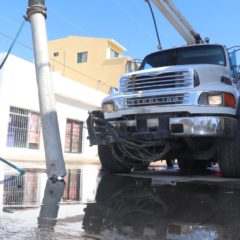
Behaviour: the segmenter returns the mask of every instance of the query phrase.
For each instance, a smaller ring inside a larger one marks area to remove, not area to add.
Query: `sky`
[[[105,38],[114,39],[128,50],[123,55],[138,59],[142,59],[147,54],[157,50],[157,39],[150,11],[148,6],[145,0],[49,0],[45,0],[45,4],[47,8],[47,15],[46,24],[48,35],[48,39],[52,40],[69,36],[76,36]],[[240,45],[240,32],[239,28],[240,8],[240,0],[173,0],[176,6],[187,19],[196,31],[200,34],[202,38],[209,37],[211,43],[217,43],[224,44],[228,47],[236,45]],[[28,0],[1,0],[0,15],[0,52],[6,52],[10,46],[22,22],[27,9]],[[163,49],[186,44],[184,40],[165,18],[159,10],[152,4],[157,24],[161,42]],[[28,21],[24,27],[12,51],[12,54],[33,62],[33,57],[31,27]]]

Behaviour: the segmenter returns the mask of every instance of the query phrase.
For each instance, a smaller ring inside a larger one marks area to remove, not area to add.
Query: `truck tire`
[[[112,149],[114,148],[114,151],[120,156],[121,156],[121,151],[119,151],[118,146],[115,144],[112,144],[108,145],[99,145],[98,148],[98,153],[100,161],[102,166],[102,170],[111,173],[128,173],[133,170],[142,171],[147,171],[150,164],[150,162],[144,162],[138,161],[135,159],[131,159],[130,157],[126,156],[119,157],[124,163],[121,163],[116,156],[113,155],[113,153]]]
[[[220,140],[218,146],[218,158],[220,170],[223,177],[240,177],[240,119],[238,119],[236,135],[232,138],[225,138]]]
[[[100,161],[102,166],[102,170],[105,171],[112,173],[127,173],[131,171],[131,168],[128,167],[124,165],[118,160],[113,156],[112,152],[112,148],[117,146],[113,144],[109,144],[111,145],[98,145],[98,153]]]

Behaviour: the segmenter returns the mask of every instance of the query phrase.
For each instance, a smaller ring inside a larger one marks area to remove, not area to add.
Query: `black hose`
[[[148,3],[149,9],[150,9],[154,24],[155,30],[157,36],[158,44],[158,49],[162,50],[162,45],[161,44],[159,35],[156,22],[154,14],[149,0],[144,0]]]

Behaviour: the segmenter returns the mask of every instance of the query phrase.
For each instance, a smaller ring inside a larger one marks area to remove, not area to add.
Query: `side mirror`
[[[118,93],[118,88],[112,87],[110,87],[109,91],[109,95],[114,95]]]
[[[130,60],[126,62],[125,73],[128,73],[139,70],[139,68],[141,64],[142,60],[134,59],[132,60]]]

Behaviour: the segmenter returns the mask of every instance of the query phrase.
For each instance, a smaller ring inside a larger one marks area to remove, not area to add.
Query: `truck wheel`
[[[112,148],[117,146],[114,145],[112,144],[110,145],[98,145],[98,153],[102,168],[103,171],[107,171],[113,173],[127,173],[131,171],[131,168],[124,165],[113,156],[112,152]]]
[[[222,174],[223,177],[240,177],[240,120],[238,120],[238,124],[236,134],[234,138],[225,138],[220,140],[218,146],[218,158],[220,170]]]

